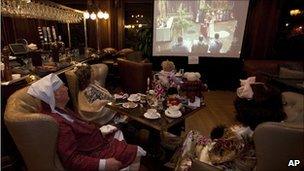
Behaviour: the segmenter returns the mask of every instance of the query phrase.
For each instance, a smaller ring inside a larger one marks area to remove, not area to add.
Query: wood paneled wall
[[[57,21],[51,21],[32,19],[17,18],[5,17],[1,16],[1,49],[6,45],[13,43],[14,43],[19,39],[25,39],[30,43],[34,43],[38,45],[39,47],[40,43],[40,42],[38,34],[38,26],[47,26],[49,27],[54,26],[56,27],[57,35],[61,35],[65,41],[66,45],[68,40],[67,35],[67,28],[66,24],[55,22]]]

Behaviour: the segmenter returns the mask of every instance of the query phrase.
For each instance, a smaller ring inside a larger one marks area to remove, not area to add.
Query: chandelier
[[[2,15],[11,17],[15,17],[30,18],[48,20],[53,20],[65,23],[78,23],[82,21],[83,17],[83,12],[78,10],[73,9],[50,1],[42,0],[2,0],[1,3],[1,11]]]

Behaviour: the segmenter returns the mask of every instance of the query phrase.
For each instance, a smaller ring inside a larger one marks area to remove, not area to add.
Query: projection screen
[[[214,57],[228,57],[239,58],[241,50],[245,26],[247,15],[249,0],[167,0],[154,0],[154,17],[153,40],[153,56],[191,56]]]

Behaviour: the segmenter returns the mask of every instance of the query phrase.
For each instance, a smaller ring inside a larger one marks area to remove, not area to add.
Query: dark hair
[[[85,89],[90,83],[91,75],[91,67],[92,66],[88,65],[83,66],[85,65],[78,67],[75,73],[77,77],[79,86],[79,88],[81,91]]]
[[[234,105],[236,109],[237,114],[236,115],[236,119],[240,122],[246,126],[248,126],[253,130],[261,123],[271,121],[275,122],[279,122],[285,119],[286,115],[283,109],[283,106],[281,92],[277,89],[271,86],[263,84],[252,84],[251,87],[253,91],[253,98],[249,100],[245,98],[239,98],[238,96],[234,102]]]
[[[221,138],[222,137],[223,137],[225,129],[228,128],[224,125],[218,125],[220,126],[215,126],[217,127],[213,128],[210,134],[210,136],[212,140]]]
[[[219,39],[219,34],[217,33],[215,33],[214,37],[215,35],[215,39]]]

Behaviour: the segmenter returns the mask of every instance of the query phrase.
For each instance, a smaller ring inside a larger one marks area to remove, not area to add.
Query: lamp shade
[[[90,17],[90,15],[88,11],[85,11],[83,15],[85,19],[89,19]]]
[[[104,18],[104,14],[100,9],[97,14],[97,17],[100,19]]]
[[[109,17],[109,15],[106,11],[104,14],[104,19],[108,19]]]
[[[93,12],[92,14],[91,12],[90,18],[93,20],[97,19],[96,18],[96,14]]]

